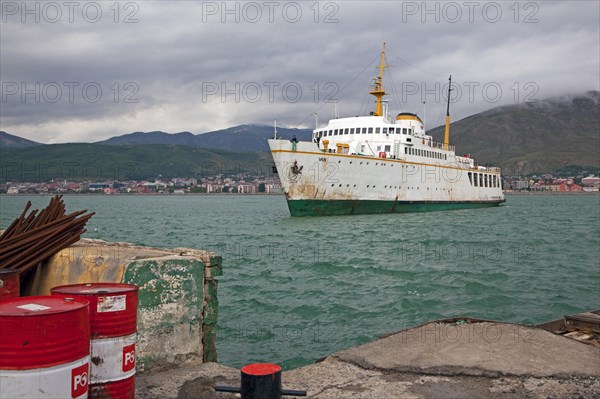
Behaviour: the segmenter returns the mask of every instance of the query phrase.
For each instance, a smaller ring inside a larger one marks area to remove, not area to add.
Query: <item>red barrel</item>
[[[53,295],[74,296],[90,301],[91,366],[90,375],[90,398],[117,398],[121,399],[134,398],[135,394],[135,350],[137,321],[138,287],[134,285],[113,283],[91,283],[55,287],[51,291]]]
[[[5,299],[19,297],[20,295],[20,272],[17,270],[3,269],[5,270],[0,270],[0,300]]]
[[[90,341],[88,301],[76,298],[44,296],[30,296],[0,301],[0,398],[88,398],[88,392],[90,352]]]

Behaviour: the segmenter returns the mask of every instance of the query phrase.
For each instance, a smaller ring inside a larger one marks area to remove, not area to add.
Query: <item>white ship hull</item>
[[[288,140],[272,140],[269,144],[292,216],[386,213],[443,210],[495,206],[505,201],[501,186],[500,173],[498,169],[475,167],[464,162],[465,157],[452,157],[445,160],[424,158],[414,155],[401,155],[392,159],[373,156],[343,154],[322,151],[316,143],[306,142],[293,143]]]

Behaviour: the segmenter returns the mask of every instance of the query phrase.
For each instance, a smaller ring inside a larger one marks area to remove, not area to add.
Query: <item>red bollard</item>
[[[245,399],[280,399],[282,390],[281,385],[281,367],[275,364],[263,363],[257,363],[244,366],[241,370],[241,397]]]
[[[215,391],[220,392],[241,393],[241,399],[280,399],[282,395],[289,396],[307,396],[307,392],[300,390],[290,390],[282,389],[281,374],[281,367],[275,364],[263,363],[257,363],[244,366],[241,370],[241,387],[216,386]]]

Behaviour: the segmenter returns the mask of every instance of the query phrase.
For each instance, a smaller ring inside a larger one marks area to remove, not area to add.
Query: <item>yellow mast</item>
[[[445,130],[443,147],[446,151],[447,150],[449,146],[449,140],[450,120],[449,107],[450,103],[451,81],[451,76],[450,74],[449,81],[448,91],[447,106],[447,110],[445,122]]]
[[[385,63],[385,43],[384,41],[381,56],[381,62],[379,66],[379,75],[375,78],[374,89],[368,93],[375,96],[377,100],[376,104],[376,111],[372,114],[375,116],[382,116],[382,98],[386,93],[383,88],[382,82],[383,74],[383,70],[388,66]]]

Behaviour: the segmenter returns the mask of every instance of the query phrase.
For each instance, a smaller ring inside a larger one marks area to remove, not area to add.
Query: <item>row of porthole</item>
[[[399,186],[389,186],[390,189],[400,189],[403,187]],[[412,187],[408,187],[409,190],[411,190],[414,188]],[[336,184],[331,184],[331,187],[334,187],[335,185]],[[339,183],[339,187],[341,187],[344,185],[340,184]],[[367,185],[367,188],[371,188],[370,185]],[[347,183],[346,187],[350,187],[349,183],[348,185]],[[376,188],[375,184],[372,188]],[[387,184],[384,188],[388,188]],[[353,185],[354,189],[356,186],[357,185]],[[416,187],[417,190],[419,190],[419,187]],[[428,190],[431,188],[427,187],[427,191]],[[454,191],[451,189],[447,190],[450,191]],[[438,188],[436,188],[436,191],[438,191]],[[444,191],[447,189],[443,188]]]
[[[381,162],[381,166],[385,166],[388,164],[382,163]],[[379,165],[378,161],[377,163],[376,161],[375,165]],[[341,160],[338,160],[338,163],[341,163]],[[369,165],[369,162],[366,162],[366,165]],[[392,167],[395,165],[393,164],[389,165]],[[362,165],[363,163],[361,160],[360,164]],[[351,164],[352,164],[352,161],[348,162]],[[403,167],[406,165],[402,165]]]

